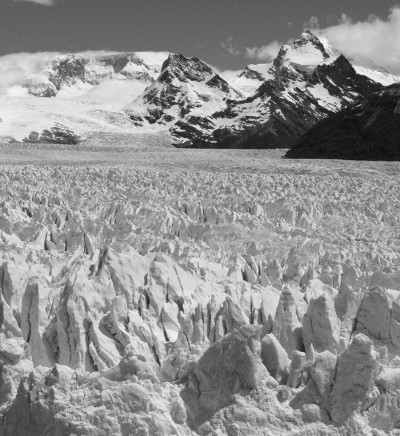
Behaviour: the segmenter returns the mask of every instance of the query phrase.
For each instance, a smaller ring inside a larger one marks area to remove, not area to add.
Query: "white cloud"
[[[331,44],[342,52],[348,57],[360,57],[369,58],[377,64],[392,70],[392,72],[400,73],[400,6],[392,8],[386,20],[379,18],[374,15],[370,15],[366,21],[354,22],[348,15],[343,14],[338,24],[324,28],[314,27],[312,30],[318,35],[327,39]],[[318,23],[318,19],[313,21],[313,24]]]
[[[11,54],[0,57],[0,94],[3,94],[8,88],[31,75],[37,73],[49,62],[54,58],[61,54],[56,52],[44,52],[35,54],[29,53],[25,53]]]
[[[220,44],[223,49],[230,55],[235,57],[240,55],[241,53],[241,51],[240,50],[236,48],[233,38],[230,36],[224,41],[220,41]]]
[[[264,61],[268,62],[274,59],[277,55],[283,43],[276,41],[274,41],[269,44],[261,47],[250,47],[246,48],[246,57],[256,60],[260,61]]]
[[[16,1],[20,1],[31,2],[46,6],[50,6],[54,5],[54,1],[52,0],[13,0]]]
[[[331,45],[339,50],[346,56],[350,58],[366,58],[396,74],[400,74],[400,6],[396,6],[390,10],[388,17],[384,19],[380,18],[375,15],[371,15],[364,21],[355,22],[350,17],[345,14],[341,16],[337,23],[325,28],[321,28],[318,16],[312,16],[308,21],[304,23],[304,28],[309,29],[320,37],[328,41]],[[275,58],[278,53],[282,43],[277,41],[274,41],[269,44],[261,47],[248,47],[245,52],[246,57],[259,61],[270,61]]]

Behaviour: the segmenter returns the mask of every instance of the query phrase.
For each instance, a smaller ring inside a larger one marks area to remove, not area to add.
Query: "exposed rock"
[[[27,138],[24,138],[23,142],[36,143],[66,144],[70,144],[74,145],[80,143],[81,137],[66,126],[59,124],[44,130],[40,132],[32,131]]]
[[[41,97],[54,97],[58,92],[80,84],[92,85],[97,85],[105,81],[113,79],[122,80],[126,79],[135,80],[140,80],[152,83],[159,72],[161,65],[155,65],[147,64],[143,58],[146,53],[141,54],[139,53],[116,53],[118,54],[96,56],[72,54],[58,57],[52,61],[51,65],[44,69],[40,74],[32,76],[23,82],[23,86],[27,89],[30,94]]]
[[[180,146],[236,148],[277,148],[290,147],[297,142],[304,133],[320,120],[344,107],[373,92],[382,89],[381,85],[358,73],[344,56],[332,52],[328,53],[323,43],[312,32],[305,32],[290,45],[283,46],[273,63],[268,79],[258,88],[254,94],[245,99],[233,101],[229,100],[227,107],[208,116],[202,112],[201,116],[191,116],[179,120],[170,130],[176,144]],[[314,61],[311,65],[306,63],[311,56]],[[161,108],[157,112],[161,114],[162,105],[157,105]]]
[[[364,160],[399,160],[400,156],[397,146],[400,136],[398,125],[400,117],[399,104],[400,88],[397,83],[386,88],[382,91],[376,92],[354,105],[319,122],[308,132],[301,139],[285,156],[293,158],[326,158]]]
[[[151,124],[157,123],[166,124],[176,123],[182,141],[191,137],[199,124],[200,128],[208,126],[213,123],[205,119],[205,115],[211,115],[215,110],[224,108],[226,99],[241,98],[241,93],[235,90],[208,65],[196,58],[187,58],[179,54],[170,54],[163,64],[160,75],[152,85],[147,88],[142,95],[126,108],[128,114],[137,123],[146,121]],[[190,128],[188,123],[192,124]]]

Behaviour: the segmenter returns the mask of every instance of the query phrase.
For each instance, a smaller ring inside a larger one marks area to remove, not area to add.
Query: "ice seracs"
[[[396,428],[398,411],[400,313],[399,294],[399,188],[394,166],[325,162],[326,166],[274,159],[266,171],[200,171],[182,167],[182,153],[174,166],[154,167],[155,151],[151,149],[149,166],[25,165],[1,166],[0,279],[0,433],[9,436],[42,436],[44,427],[51,434],[85,431],[93,435],[131,434],[139,429],[145,434],[199,435],[212,431],[223,436],[255,434],[293,432],[301,435],[346,432],[369,435],[377,428],[386,435]],[[263,154],[262,169],[267,164]]]

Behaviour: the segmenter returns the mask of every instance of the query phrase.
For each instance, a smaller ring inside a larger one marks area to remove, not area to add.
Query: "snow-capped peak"
[[[289,63],[300,65],[318,65],[322,63],[331,56],[327,51],[324,45],[318,37],[309,31],[306,31],[297,39],[291,44],[283,45],[274,61],[275,68],[278,69]]]
[[[197,58],[188,58],[180,54],[170,54],[162,66],[161,74],[154,83],[150,86],[131,104],[126,107],[126,111],[135,122],[142,123],[143,118],[151,124],[155,123],[168,124],[189,116],[209,115],[224,108],[226,100],[240,98],[244,96],[230,86],[227,82],[208,65]]]

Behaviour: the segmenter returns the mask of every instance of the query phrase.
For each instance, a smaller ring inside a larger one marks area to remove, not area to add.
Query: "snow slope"
[[[274,73],[272,69],[273,64],[271,62],[264,64],[252,64],[247,66],[245,70],[241,72],[229,80],[228,79],[228,83],[233,87],[238,90],[247,97],[253,95],[262,83],[273,78],[274,77]]]
[[[139,96],[159,75],[163,61],[168,57],[168,53],[141,52],[143,53],[93,54],[61,55],[50,60],[46,55],[44,63],[36,60],[35,67],[25,79],[16,74],[14,81],[9,81],[7,89],[0,96],[0,137],[7,137],[20,141],[29,139],[32,132],[36,132],[40,135],[44,130],[50,130],[55,127],[74,132],[77,139],[83,139],[96,132],[122,132],[135,134],[137,129],[123,111],[124,106]],[[10,61],[8,60],[7,71],[11,71]],[[5,61],[2,69],[6,70]]]

